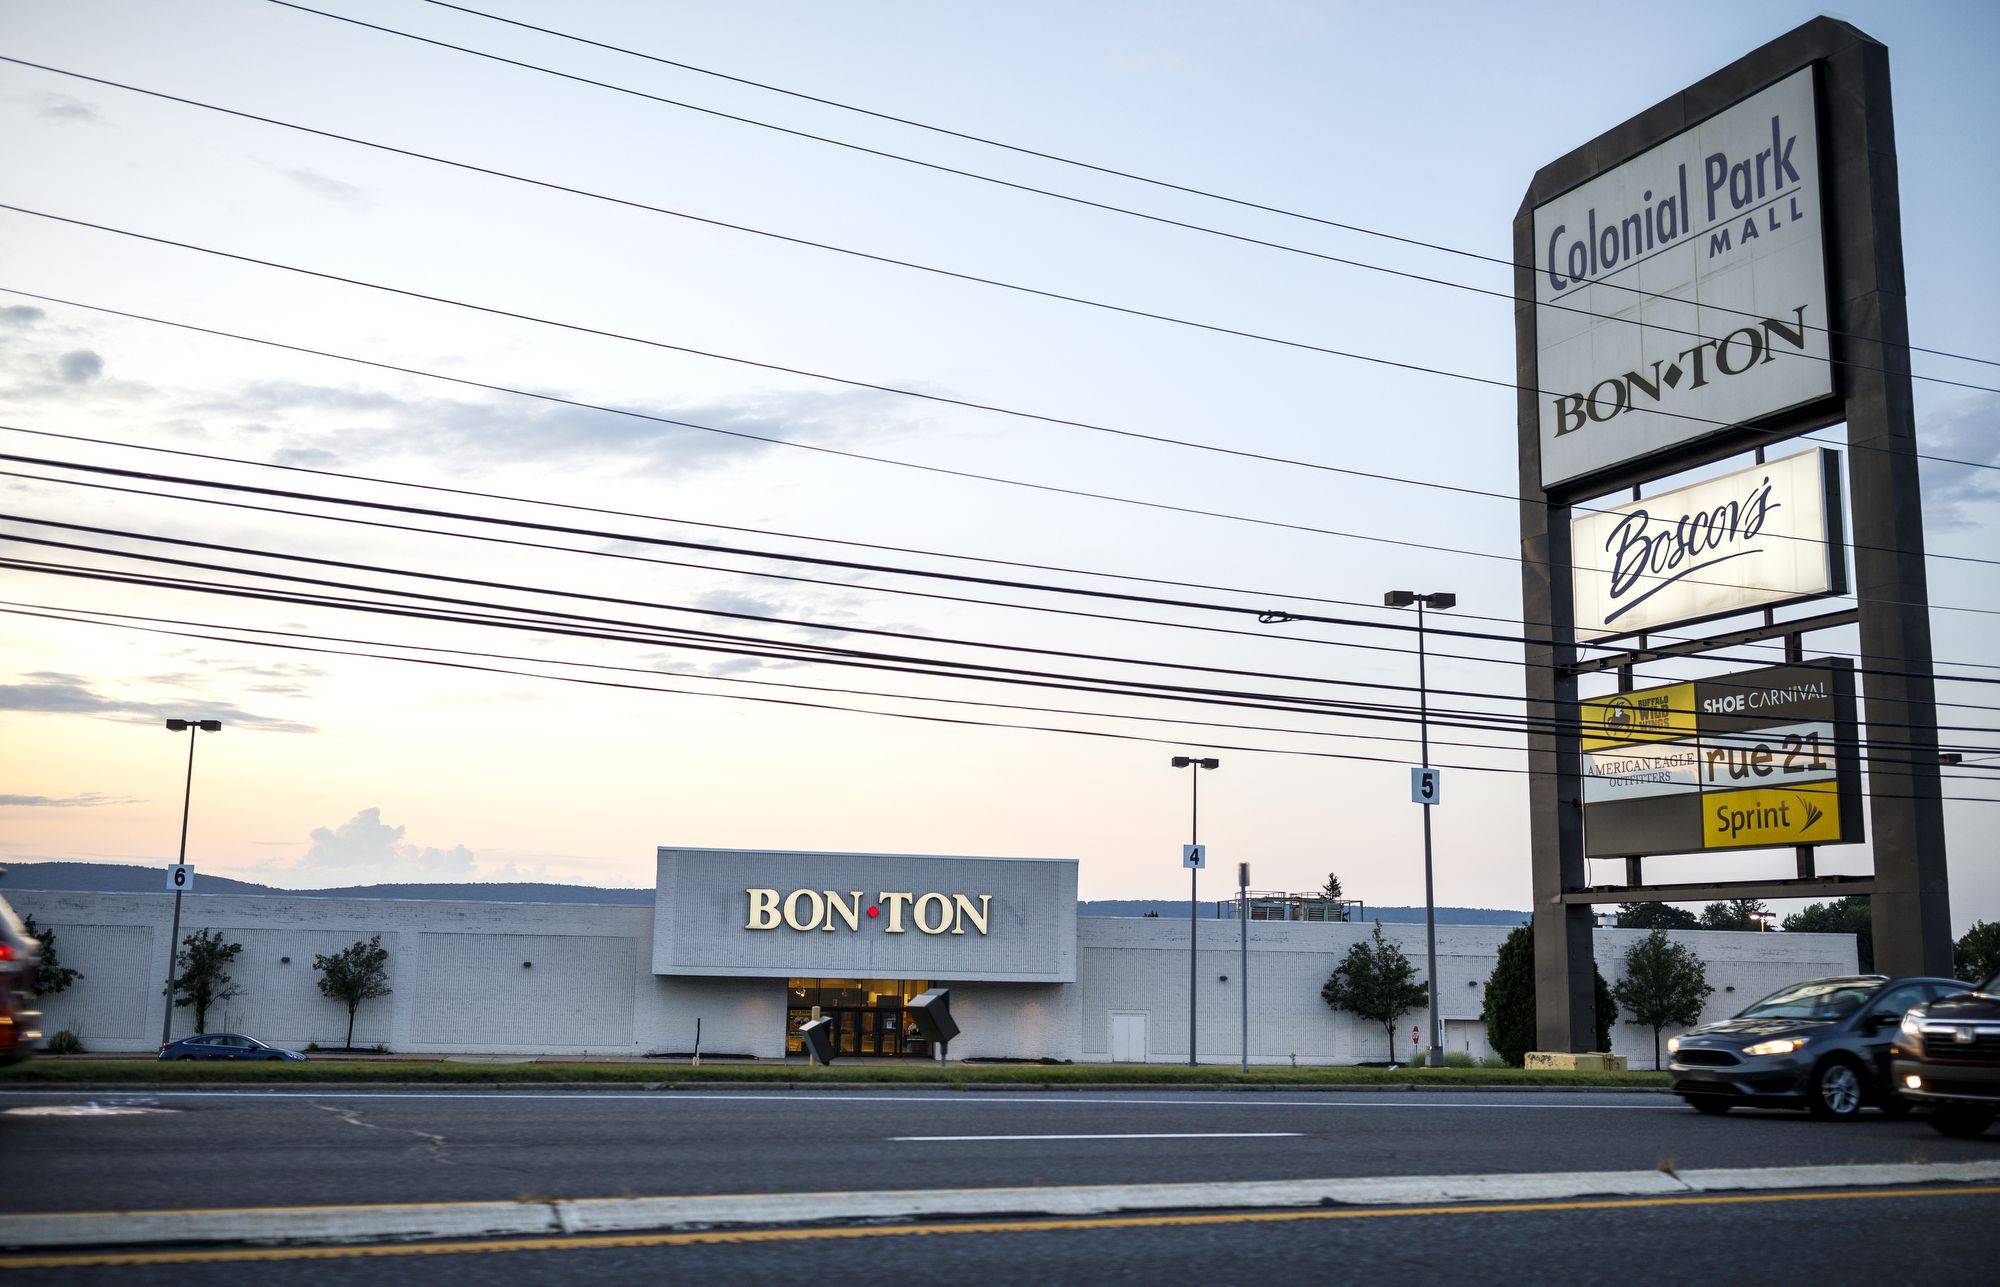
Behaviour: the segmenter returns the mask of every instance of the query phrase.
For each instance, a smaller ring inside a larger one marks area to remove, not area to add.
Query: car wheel
[[[1728,1113],[1733,1105],[1729,1099],[1719,1096],[1706,1095],[1690,1097],[1685,1101],[1697,1111],[1706,1115],[1720,1115]]]
[[[1982,1134],[1995,1118],[1995,1110],[1979,1107],[1954,1105],[1939,1108],[1930,1114],[1928,1120],[1932,1127],[1941,1133],[1954,1138],[1976,1138]]]
[[[1809,1098],[1809,1109],[1813,1116],[1824,1119],[1847,1120],[1857,1116],[1863,1100],[1863,1084],[1859,1071],[1850,1063],[1836,1059],[1824,1063],[1814,1072]]]
[[[192,1054],[182,1053],[174,1056],[173,1061],[179,1062],[186,1061],[191,1061],[195,1058]]]

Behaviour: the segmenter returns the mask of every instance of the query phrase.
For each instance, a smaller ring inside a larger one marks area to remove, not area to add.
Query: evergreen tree
[[[1700,927],[1700,920],[1694,913],[1667,903],[1621,903],[1617,913],[1618,928],[1647,929],[1659,928],[1672,929],[1695,929]]]
[[[1757,931],[1761,926],[1752,914],[1768,914],[1769,910],[1761,901],[1754,899],[1735,899],[1709,904],[1702,909],[1699,928],[1705,930],[1728,931]]]
[[[228,966],[242,951],[241,943],[225,942],[219,931],[201,930],[186,937],[176,957],[177,973],[169,985],[176,1006],[191,1006],[194,1010],[196,1034],[207,1031],[207,1014],[213,1004],[241,995],[241,990],[232,980]]]
[[[1531,925],[1515,928],[1503,942],[1485,988],[1482,1010],[1488,1042],[1501,1057],[1515,1067],[1523,1066],[1526,1053],[1535,1047],[1537,1036],[1536,976]],[[1609,1051],[1617,1011],[1609,984],[1594,966],[1595,1026],[1596,1050]]]
[[[1970,983],[1982,982],[2000,968],[2000,922],[1979,921],[1975,923],[1954,945],[1955,976]]]
[[[1428,1002],[1428,986],[1417,980],[1415,967],[1398,947],[1386,940],[1378,920],[1369,940],[1355,943],[1322,987],[1322,999],[1334,1010],[1346,1010],[1383,1026],[1391,1064],[1395,1063],[1395,1023],[1400,1016]]]
[[[39,965],[31,988],[37,995],[48,996],[64,991],[77,979],[84,977],[77,969],[61,966],[57,956],[55,931],[40,928],[31,914],[22,918],[22,925],[28,935],[39,942]]]
[[[1827,903],[1815,903],[1785,918],[1781,926],[1788,932],[1849,933],[1856,937],[1857,965],[1861,973],[1874,973],[1872,907],[1868,895],[1853,895]]]
[[[1636,1022],[1653,1029],[1655,1068],[1660,1068],[1660,1029],[1670,1025],[1687,1026],[1697,1022],[1704,1000],[1713,992],[1700,959],[1686,947],[1669,939],[1665,929],[1654,928],[1643,941],[1635,944],[1626,953],[1624,978],[1612,989],[1615,999]]]
[[[381,945],[378,933],[367,942],[357,941],[348,948],[330,955],[315,955],[315,968],[321,974],[317,985],[323,994],[345,1004],[348,1014],[348,1025],[345,1046],[351,1049],[355,1013],[363,1001],[389,994],[386,965],[389,954]]]
[[[1344,897],[1342,883],[1337,874],[1330,872],[1319,896],[1325,900],[1331,902],[1341,901]]]

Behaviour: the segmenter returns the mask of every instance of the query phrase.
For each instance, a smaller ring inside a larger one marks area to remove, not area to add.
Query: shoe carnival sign
[[[654,925],[654,974],[780,978],[929,979],[956,982],[1075,982],[1076,973],[1076,863],[1072,860],[1008,859],[660,848]]]
[[[1773,605],[1844,593],[1846,582],[1842,534],[1840,454],[1833,450],[1815,448],[1741,471],[1579,517],[1572,521],[1572,588],[1576,636],[1580,641],[1644,632]]]
[[[1548,489],[1832,394],[1814,72],[1808,67],[1534,209],[1536,332],[1542,483]]]
[[[1860,841],[1863,832],[1852,663],[1844,660],[1818,660],[1612,695],[1581,703],[1585,853],[1593,858]]]

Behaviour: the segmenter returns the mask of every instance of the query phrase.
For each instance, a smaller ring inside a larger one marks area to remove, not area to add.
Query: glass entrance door
[[[797,1030],[812,1018],[815,1006],[822,1017],[832,1020],[831,1032],[838,1057],[924,1057],[930,1053],[930,1043],[920,1033],[903,1003],[929,987],[926,981],[894,980],[794,979],[789,981],[786,1026],[788,1055],[805,1053]]]

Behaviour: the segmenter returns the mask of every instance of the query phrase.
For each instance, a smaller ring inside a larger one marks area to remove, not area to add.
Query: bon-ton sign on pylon
[[[1621,693],[1583,703],[1583,794],[1586,852],[1592,858],[1859,841],[1863,835],[1852,665],[1844,660],[1818,660]]]

